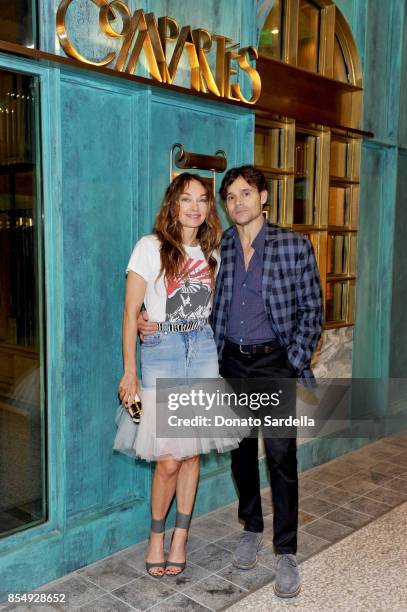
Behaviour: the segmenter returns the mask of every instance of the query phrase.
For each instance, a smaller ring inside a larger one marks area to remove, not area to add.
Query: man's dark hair
[[[228,188],[237,178],[242,177],[250,185],[257,188],[259,192],[266,190],[268,190],[266,178],[263,173],[252,165],[244,165],[244,166],[232,168],[226,173],[222,181],[219,191],[222,200],[225,202]]]

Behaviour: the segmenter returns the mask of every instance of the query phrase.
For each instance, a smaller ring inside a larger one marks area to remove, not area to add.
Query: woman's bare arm
[[[119,394],[121,402],[131,404],[139,389],[137,374],[136,346],[137,336],[137,320],[144,298],[147,284],[144,278],[133,271],[129,271],[127,276],[125,301],[123,317],[122,332],[122,341],[123,363],[124,374],[119,384]]]

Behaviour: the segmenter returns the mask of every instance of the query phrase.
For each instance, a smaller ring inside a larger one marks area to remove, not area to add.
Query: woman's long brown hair
[[[163,273],[166,283],[181,275],[186,261],[186,254],[183,246],[182,225],[178,219],[180,197],[192,180],[199,182],[205,189],[208,200],[208,206],[206,219],[198,229],[197,238],[208,264],[213,287],[216,267],[216,260],[213,256],[213,251],[219,246],[222,230],[221,223],[215,207],[214,195],[206,180],[198,175],[187,173],[182,173],[171,182],[165,193],[161,207],[157,215],[153,232],[161,242],[160,254],[161,258],[161,264],[160,277]]]

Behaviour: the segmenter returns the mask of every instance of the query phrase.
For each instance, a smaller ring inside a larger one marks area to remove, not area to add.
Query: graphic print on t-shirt
[[[209,267],[205,260],[188,258],[180,276],[172,280],[168,285],[166,289],[167,294],[166,307],[166,320],[173,322],[179,320],[184,320],[191,321],[197,319],[204,318],[204,313],[207,308],[211,295],[211,280]]]

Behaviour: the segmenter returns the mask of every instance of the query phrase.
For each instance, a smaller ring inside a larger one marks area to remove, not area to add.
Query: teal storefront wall
[[[0,66],[40,74],[45,257],[46,273],[49,510],[47,523],[0,540],[0,591],[25,591],[142,540],[148,532],[151,466],[111,452],[117,384],[121,374],[121,320],[125,280],[124,269],[136,238],[151,230],[153,219],[169,176],[169,149],[174,142],[182,142],[188,150],[212,153],[221,148],[227,152],[229,166],[253,161],[254,115],[249,111],[68,68],[44,67],[2,53]],[[375,139],[364,142],[362,158],[357,308],[357,321],[354,348],[354,375],[376,377],[405,374],[407,357],[398,349],[407,332],[406,309],[402,306],[407,292],[406,261],[402,224],[405,219],[407,147],[407,92],[400,75],[406,70],[406,9],[404,0],[392,0],[383,4],[373,0],[342,0],[337,3],[352,27],[364,67],[364,111],[363,128],[375,132]],[[273,2],[214,0],[178,2],[177,1],[128,2],[130,9],[140,8],[174,16],[182,25],[189,24],[227,35],[243,44],[257,44],[257,35]],[[230,474],[228,456],[204,456],[195,517],[235,499],[235,493]],[[301,470],[322,462],[367,440],[311,441],[300,446],[299,455]],[[41,49],[56,53],[54,19],[57,1],[42,3]],[[85,2],[77,0],[81,10],[78,21],[89,32],[92,21]],[[386,390],[382,390],[377,410],[389,407]]]

